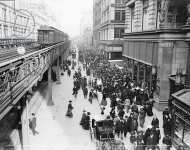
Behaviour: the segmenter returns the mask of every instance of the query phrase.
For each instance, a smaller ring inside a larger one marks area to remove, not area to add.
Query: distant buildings
[[[0,14],[2,11],[2,17],[1,21],[4,22],[0,27],[0,35],[3,39],[5,37],[9,38],[12,38],[14,34],[16,37],[25,38],[37,39],[37,28],[38,30],[41,25],[48,25],[56,27],[57,26],[55,18],[52,13],[45,4],[39,1],[35,0],[16,0],[15,3],[15,9],[17,13],[15,15],[14,10],[14,3],[12,2],[7,2],[7,1],[0,3]],[[28,34],[23,34],[25,33],[30,33]],[[16,19],[16,23],[15,25],[15,21]],[[25,31],[28,30],[28,32]]]
[[[30,17],[27,13],[20,11],[16,10],[12,7],[0,2],[0,36],[1,39],[19,38],[25,37],[27,32],[28,34],[30,31],[30,20],[29,22]]]
[[[80,36],[78,38],[78,45],[80,50],[90,50],[94,47],[92,47],[93,42],[93,38],[92,23],[92,12],[84,12],[81,18],[80,23]]]
[[[105,51],[109,59],[121,59],[122,55],[123,47],[123,41],[122,34],[124,33],[125,27],[125,5],[124,0],[94,0],[93,5],[93,33],[94,45],[97,49],[101,49]]]

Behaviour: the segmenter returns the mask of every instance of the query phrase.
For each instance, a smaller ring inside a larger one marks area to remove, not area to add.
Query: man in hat
[[[90,112],[87,112],[87,115],[84,121],[84,123],[83,127],[85,130],[89,130],[90,128]]]
[[[34,113],[32,113],[32,117],[33,118],[29,119],[29,126],[32,131],[33,135],[39,134],[38,130],[37,132],[36,129],[36,118]]]
[[[156,116],[155,114],[151,123],[152,126],[156,128],[159,128],[159,121],[157,117]]]
[[[124,120],[124,124],[123,129],[124,127],[123,131],[124,129],[124,136],[126,139],[127,133],[128,132],[130,131],[130,128],[129,130],[130,126],[129,122],[130,124],[128,116],[125,116]]]

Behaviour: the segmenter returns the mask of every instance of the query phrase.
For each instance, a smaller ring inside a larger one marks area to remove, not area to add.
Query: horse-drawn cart
[[[114,132],[114,124],[113,120],[110,120],[106,119],[104,120],[96,121],[96,125],[94,129],[93,128],[93,132],[94,136],[93,136],[96,142],[96,149],[99,150],[121,150],[122,145],[124,148],[124,144],[120,141],[118,141],[115,139]]]

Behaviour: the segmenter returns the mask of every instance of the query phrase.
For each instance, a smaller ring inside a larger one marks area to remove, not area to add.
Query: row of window
[[[149,25],[148,27],[148,13],[149,1],[147,0],[143,0],[143,14],[137,14],[137,18],[138,20],[141,15],[143,16],[142,19],[142,25],[143,23],[142,27],[142,30],[144,30],[148,29]],[[135,27],[135,21],[136,23],[135,18],[135,4],[133,4],[129,6],[131,14],[131,21],[130,19],[131,28],[130,26],[131,32],[132,32],[136,30]]]
[[[26,26],[29,20],[29,17],[23,13],[22,13],[18,11],[14,12],[16,11],[12,8],[6,6],[2,4],[0,4],[0,20],[3,22],[15,24],[15,23],[22,26],[22,25],[25,26]]]
[[[115,27],[114,29],[106,29],[99,32],[96,32],[95,35],[95,39],[98,40],[111,40],[123,38],[124,30],[124,26],[123,28],[119,27]]]
[[[114,38],[122,38],[122,34],[124,34],[124,28],[114,28]]]
[[[125,21],[125,10],[115,10],[115,21]]]
[[[124,0],[115,0],[115,4],[124,4]]]
[[[0,38],[9,38],[14,35],[21,35],[19,36],[24,35],[29,32],[29,29],[27,28],[23,28],[18,26],[14,26],[0,25]]]

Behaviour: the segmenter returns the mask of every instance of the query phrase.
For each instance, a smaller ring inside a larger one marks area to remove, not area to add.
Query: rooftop
[[[189,106],[190,106],[190,89],[185,89],[181,90],[177,92],[172,95],[173,97],[179,100],[185,104]]]

